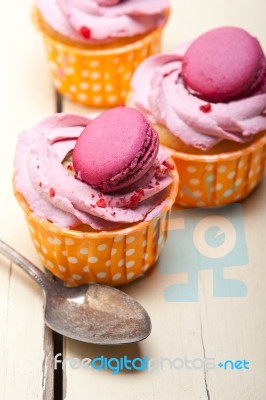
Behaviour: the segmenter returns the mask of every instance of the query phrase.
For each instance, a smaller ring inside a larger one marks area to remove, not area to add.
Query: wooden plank
[[[28,0],[21,2],[17,1],[11,3],[7,1],[1,5],[0,66],[0,104],[1,136],[0,157],[1,161],[0,176],[0,237],[27,257],[33,262],[40,266],[40,262],[35,253],[22,213],[13,196],[12,189],[13,159],[15,147],[18,133],[23,129],[29,128],[39,120],[52,112],[54,108],[53,93],[44,52],[42,46],[41,40],[31,22],[31,13],[32,1]],[[0,257],[0,280],[1,284],[0,297],[0,355],[1,359],[0,376],[1,399],[9,400],[17,398],[30,400],[52,399],[53,391],[52,347],[51,334],[48,329],[44,330],[43,301],[42,293],[24,272],[20,271],[18,267],[9,263],[4,257]]]
[[[53,364],[54,356],[54,348],[53,331],[45,325],[44,330],[44,336],[43,347],[44,357],[42,367],[42,389],[43,391],[42,396],[42,400],[52,400],[54,393],[54,362]]]

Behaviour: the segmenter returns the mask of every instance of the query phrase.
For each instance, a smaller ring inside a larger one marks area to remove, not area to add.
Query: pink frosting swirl
[[[36,0],[36,4],[44,19],[55,31],[72,40],[89,43],[105,43],[117,39],[146,33],[163,25],[166,21],[166,17],[165,12],[170,6],[169,0],[125,0],[121,1],[117,0]]]
[[[209,103],[190,93],[184,84],[181,74],[182,60],[191,42],[188,42],[174,49],[172,53],[156,55],[144,61],[138,68],[134,75],[131,83],[132,91],[132,103],[142,112],[147,115],[151,122],[161,124],[167,127],[172,133],[186,144],[206,151],[225,139],[241,143],[249,142],[256,134],[266,130],[266,78],[258,90],[250,96],[226,103]]]
[[[121,2],[121,0],[95,0],[99,5],[104,6],[111,6],[115,4],[117,4]]]
[[[113,6],[115,4],[117,4],[121,2],[121,0],[96,0],[97,3],[101,6],[106,6],[104,7]]]
[[[15,157],[15,184],[17,191],[23,195],[33,212],[40,217],[51,221],[63,228],[73,228],[83,223],[88,225],[97,230],[106,230],[118,228],[122,224],[128,224],[151,219],[161,211],[167,202],[165,193],[166,189],[172,182],[172,178],[168,171],[168,164],[164,162],[169,156],[169,152],[160,148],[156,161],[150,170],[140,179],[129,187],[112,194],[104,194],[76,178],[68,172],[62,163],[68,153],[73,150],[77,139],[85,127],[89,124],[93,117],[88,117],[69,114],[56,114],[38,124],[28,131],[23,131],[19,136]]]

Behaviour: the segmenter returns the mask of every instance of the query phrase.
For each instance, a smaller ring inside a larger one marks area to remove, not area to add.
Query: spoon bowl
[[[125,293],[117,289],[107,286],[96,284],[89,285],[72,288],[66,288],[59,285],[59,290],[52,293],[46,297],[45,319],[48,326],[63,335],[82,341],[97,344],[126,344],[142,340],[149,335],[151,328],[150,320],[146,312],[142,306]]]
[[[45,297],[45,321],[48,326],[55,331],[67,337],[89,343],[107,345],[135,343],[144,339],[151,333],[151,322],[149,316],[143,307],[131,297],[120,290],[107,286],[94,283],[82,286],[70,288],[66,287],[59,281],[44,273],[28,260],[4,242],[0,240],[0,253],[19,266],[33,278],[41,287]]]

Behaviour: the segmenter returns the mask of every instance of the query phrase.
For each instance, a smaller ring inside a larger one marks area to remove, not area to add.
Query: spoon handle
[[[49,282],[47,277],[43,272],[27,259],[19,253],[14,249],[0,239],[0,253],[7,257],[9,260],[13,262],[19,266],[30,276],[35,280],[42,289],[44,291],[46,291]]]

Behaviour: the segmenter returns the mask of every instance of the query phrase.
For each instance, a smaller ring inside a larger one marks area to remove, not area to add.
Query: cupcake
[[[147,57],[160,51],[162,31],[168,19],[170,5],[168,0],[86,0],[77,1],[36,0],[33,12],[33,19],[38,28],[42,33],[48,56],[51,73],[54,85],[59,92],[71,100],[88,106],[111,107],[124,104],[132,74],[138,65]]]
[[[96,117],[67,114],[55,114],[19,135],[15,157],[14,187],[15,195],[25,214],[29,227],[33,242],[44,266],[56,276],[72,286],[92,282],[96,282],[116,286],[130,282],[147,271],[157,260],[167,236],[169,213],[177,192],[178,178],[174,166],[169,159],[169,151],[159,147],[158,134],[139,111],[124,107],[118,107],[105,112]]]
[[[171,53],[154,56],[143,62],[138,68],[133,76],[128,104],[143,112],[158,131],[161,144],[170,148],[177,167],[180,179],[180,186],[176,200],[177,204],[186,207],[214,206],[231,203],[245,198],[259,183],[264,173],[266,138],[266,91],[265,56],[257,39],[242,29],[234,27],[221,27],[207,32],[194,41],[183,44],[174,49]]]

